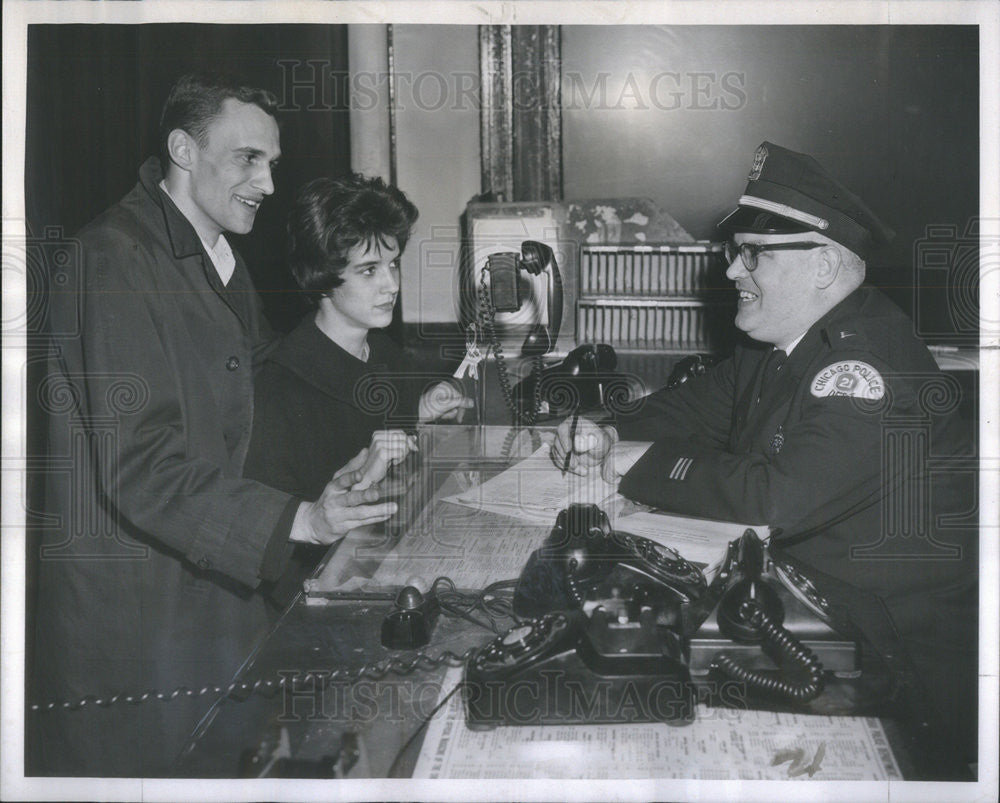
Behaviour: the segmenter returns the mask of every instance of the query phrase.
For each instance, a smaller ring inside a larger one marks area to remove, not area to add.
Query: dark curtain
[[[274,179],[276,192],[262,205],[252,234],[231,239],[247,262],[262,297],[266,314],[276,329],[288,331],[306,309],[284,265],[285,221],[297,187],[316,175],[340,175],[350,170],[347,86],[347,30],[345,26],[160,24],[152,25],[32,25],[28,32],[26,119],[25,195],[28,234],[35,242],[72,236],[77,230],[125,195],[136,184],[139,165],[156,151],[160,110],[170,87],[182,73],[200,68],[230,72],[276,93],[280,101],[282,161]],[[32,398],[45,369],[45,309],[46,262],[53,252],[43,247],[35,250],[40,257],[29,265],[28,285],[38,303],[29,304],[28,399]],[[32,535],[41,522],[43,473],[35,471],[28,476],[27,600],[29,661],[36,571]],[[45,422],[41,413],[28,403],[28,452],[40,457],[45,455]]]

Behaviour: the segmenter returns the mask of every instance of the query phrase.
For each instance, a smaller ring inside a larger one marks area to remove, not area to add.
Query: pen
[[[571,424],[570,435],[570,443],[564,461],[561,474],[565,475],[569,468],[575,444],[575,439],[579,417],[579,404],[575,409]]]

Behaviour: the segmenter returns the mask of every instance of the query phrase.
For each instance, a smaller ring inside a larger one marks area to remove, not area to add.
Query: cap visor
[[[813,230],[801,223],[793,220],[755,208],[741,206],[733,211],[717,224],[718,228],[726,234],[741,232],[753,233],[772,234],[800,233]]]

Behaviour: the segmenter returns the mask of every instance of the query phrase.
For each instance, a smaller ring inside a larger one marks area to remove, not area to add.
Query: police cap
[[[815,231],[844,246],[865,259],[873,248],[887,244],[894,234],[858,197],[833,177],[813,158],[764,141],[756,150],[746,189],[738,202],[738,208],[718,224],[727,235],[738,232],[779,234]]]

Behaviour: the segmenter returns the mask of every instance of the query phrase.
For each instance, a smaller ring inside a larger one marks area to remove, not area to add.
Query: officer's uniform
[[[950,740],[974,751],[976,670],[976,523],[963,529],[936,519],[944,512],[967,512],[975,480],[955,460],[971,450],[969,434],[955,415],[960,395],[959,385],[941,373],[923,343],[913,336],[911,321],[878,290],[861,286],[811,326],[784,361],[772,359],[773,347],[748,341],[706,375],[648,397],[638,412],[618,418],[619,437],[655,443],[621,480],[623,495],[673,512],[771,526],[773,555],[793,564],[843,607],[889,664],[906,678],[909,703],[935,702],[934,710],[917,713],[924,720],[944,719]],[[723,223],[738,230],[768,233],[818,230],[862,255],[887,232],[864,206],[810,159],[766,143],[760,148],[740,209]],[[784,216],[806,209],[798,219]],[[815,220],[829,221],[821,230]]]

